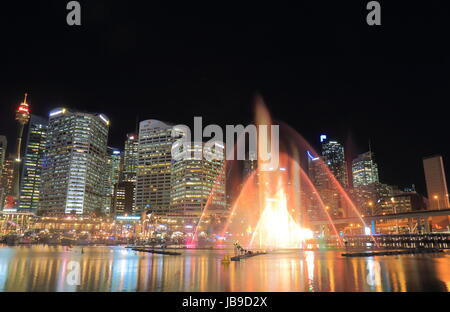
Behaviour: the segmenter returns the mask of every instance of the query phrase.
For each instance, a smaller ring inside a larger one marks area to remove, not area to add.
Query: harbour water
[[[128,248],[99,246],[85,247],[74,247],[34,245],[30,246],[0,246],[0,291],[43,291],[47,292],[58,291],[108,292],[113,291],[234,291],[297,291],[301,292],[332,291],[368,292],[381,291],[439,291],[448,292],[450,288],[450,252],[433,254],[389,256],[358,258],[347,258],[341,256],[342,251],[315,251],[281,250],[235,262],[224,264],[221,260],[227,255],[232,255],[233,250],[182,250],[180,256],[173,256],[136,252]]]

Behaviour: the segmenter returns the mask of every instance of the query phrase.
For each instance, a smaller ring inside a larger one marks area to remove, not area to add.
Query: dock
[[[384,256],[396,255],[415,254],[440,253],[441,253],[445,252],[441,249],[429,248],[420,248],[416,249],[401,250],[387,251],[376,251],[362,252],[342,253],[341,255],[345,257],[363,257]]]
[[[144,252],[156,254],[171,255],[180,255],[182,254],[178,252],[166,251],[162,250],[158,250],[143,248],[131,248],[133,251]]]

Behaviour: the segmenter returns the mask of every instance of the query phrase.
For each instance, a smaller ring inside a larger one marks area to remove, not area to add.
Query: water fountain
[[[326,218],[331,230],[330,235],[334,237],[337,245],[343,245],[342,240],[325,205],[323,200],[301,165],[302,160],[300,155],[306,155],[306,150],[317,158],[317,154],[304,138],[289,126],[281,123],[280,130],[279,167],[268,170],[261,156],[261,148],[267,148],[267,145],[258,144],[258,152],[257,169],[241,183],[240,192],[233,202],[229,216],[224,225],[220,236],[224,237],[229,241],[237,241],[247,248],[256,249],[304,248],[307,241],[314,236],[310,226],[312,205],[311,201],[315,203],[315,209],[320,209],[320,214]],[[326,164],[322,160],[321,167],[348,208],[347,214],[358,217],[365,226],[364,220],[346,192],[333,175]],[[262,98],[257,98],[255,108],[255,122],[257,126],[274,124]],[[206,205],[201,218],[199,224],[208,216],[208,205]],[[190,245],[194,247],[197,237],[197,230]],[[224,170],[224,174],[232,171]],[[211,199],[215,193],[211,192]],[[234,165],[228,162],[227,166]]]

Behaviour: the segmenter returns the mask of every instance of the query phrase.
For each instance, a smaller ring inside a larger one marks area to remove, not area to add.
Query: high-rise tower
[[[138,135],[134,133],[129,133],[125,142],[123,160],[123,169],[121,181],[136,182],[136,176],[138,161]]]
[[[47,132],[47,128],[48,120],[34,115],[31,115],[27,133],[27,138],[25,146],[25,151],[23,159],[23,163],[20,187],[20,199],[18,207],[20,211],[36,212],[38,208],[41,175],[42,159],[45,147]]]
[[[157,120],[146,120],[140,122],[139,135],[138,167],[137,170],[136,195],[136,211],[143,212],[149,210],[163,214],[169,212],[170,204],[171,182],[171,167],[172,157],[171,155],[172,145],[175,139],[172,136],[172,130],[173,126]]]
[[[171,194],[170,213],[174,215],[197,218],[201,216],[208,203],[208,214],[218,216],[225,216],[227,213],[225,184],[224,163],[223,157],[224,153],[224,146],[216,142],[214,146],[216,155],[220,155],[219,159],[213,159],[213,157],[203,157],[199,160],[192,156],[196,154],[204,155],[211,152],[201,143],[195,143],[191,144],[180,153],[180,159],[172,161],[171,174]]]
[[[355,187],[366,186],[375,183],[379,182],[377,164],[373,160],[373,153],[369,151],[359,155],[352,161],[352,170],[353,186]]]
[[[69,111],[64,108],[60,108],[50,111],[46,144],[42,165],[40,201],[39,202],[39,212],[46,214],[61,214],[65,213],[88,214],[101,211],[103,207],[105,195],[104,178],[106,174],[107,143],[109,126],[109,119],[104,114],[93,114]]]
[[[327,137],[325,135],[321,135],[320,139],[322,144],[322,155],[324,158],[325,163],[326,163],[333,174],[343,187],[348,187],[348,182],[347,167],[345,159],[344,149],[343,145],[336,141],[331,140],[327,140]]]
[[[18,199],[20,194],[20,174],[21,152],[21,146],[24,127],[28,122],[30,118],[29,106],[27,103],[27,93],[25,93],[24,101],[20,104],[17,110],[15,115],[15,119],[18,123],[18,133],[16,141],[15,152],[15,157],[13,167],[13,178],[11,191],[6,197],[5,209],[14,209],[18,203]]]

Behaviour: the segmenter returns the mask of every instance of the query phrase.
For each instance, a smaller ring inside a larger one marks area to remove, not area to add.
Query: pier
[[[345,236],[344,241],[346,248],[356,248],[399,249],[433,248],[444,249],[450,249],[450,233],[430,233],[428,234],[388,234],[366,235],[359,235]]]
[[[342,256],[347,257],[364,257],[383,256],[395,255],[416,254],[438,253],[442,253],[445,252],[441,249],[433,249],[435,248],[427,249],[422,249],[418,248],[420,249],[403,250],[391,251],[379,251],[363,252],[345,253],[341,254]]]
[[[180,255],[182,254],[178,252],[166,251],[162,250],[158,250],[142,248],[132,248],[133,251],[144,252],[156,254],[171,255]]]

